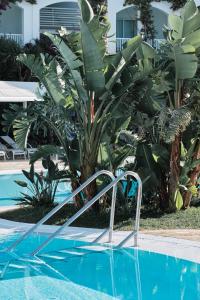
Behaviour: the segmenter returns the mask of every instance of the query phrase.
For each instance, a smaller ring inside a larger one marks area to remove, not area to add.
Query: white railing
[[[123,49],[124,45],[131,39],[129,38],[117,38],[116,41],[116,50],[117,52]],[[154,39],[153,41],[151,40],[146,42],[148,43],[154,47],[155,49],[159,49],[162,43],[164,43],[165,40],[163,39]]]
[[[152,41],[153,40],[149,41],[146,41],[154,47],[154,48],[158,50],[159,48],[160,50],[161,45],[167,40],[164,39],[155,39]]]
[[[117,52],[122,50],[123,49],[125,44],[131,39],[129,38],[116,38],[116,50]]]
[[[70,31],[76,31],[80,29],[80,12],[79,8],[70,8],[50,7],[46,7],[42,9],[41,8],[40,17],[40,27],[41,31],[49,29],[52,30],[56,30],[62,26],[67,28]]]
[[[24,43],[24,38],[23,34],[16,34],[8,33],[10,34],[6,33],[0,33],[0,38],[9,39],[14,41],[18,43],[19,45],[23,45]]]

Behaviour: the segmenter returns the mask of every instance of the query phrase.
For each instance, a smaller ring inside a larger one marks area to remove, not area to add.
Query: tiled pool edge
[[[192,241],[181,239],[157,236],[147,234],[139,233],[139,245],[138,249],[146,251],[158,253],[174,257],[191,261],[200,264],[200,242]],[[77,227],[69,227],[62,232],[62,237],[83,240],[90,242],[102,232],[103,230],[90,228],[92,229]],[[8,234],[21,231],[25,231],[29,229],[32,224],[21,223],[0,219],[0,235]],[[114,240],[113,244],[116,245],[130,232],[127,231],[115,231],[114,236]],[[53,232],[58,226],[43,225],[39,228],[38,232],[42,234],[49,233]],[[128,248],[133,246],[133,239],[127,243]],[[106,238],[101,241],[106,243]]]

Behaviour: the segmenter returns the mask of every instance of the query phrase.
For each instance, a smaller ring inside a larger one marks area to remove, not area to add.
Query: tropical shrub
[[[173,15],[169,16],[169,24],[165,28],[166,41],[158,52],[152,49],[144,56],[140,55],[140,67],[146,70],[148,77],[142,87],[134,104],[137,110],[134,115],[134,119],[131,124],[136,127],[139,137],[138,149],[136,154],[137,168],[141,174],[145,172],[151,174],[151,178],[147,183],[147,188],[157,195],[162,207],[166,209],[173,210],[188,206],[199,175],[199,116],[199,67],[198,69],[200,43],[199,44],[200,21],[200,14],[193,0],[189,0],[182,11],[180,16]],[[183,148],[185,153],[185,158],[182,152]]]
[[[21,53],[21,47],[14,41],[2,38],[0,38],[0,80],[5,80],[9,81],[16,80],[20,80],[20,62],[16,60],[17,56]]]
[[[128,65],[137,49],[141,43],[141,37],[136,37],[130,40],[126,48],[115,55],[108,55],[106,47],[106,36],[109,28],[109,24],[104,22],[102,24],[99,16],[95,16],[87,0],[81,0],[80,4],[82,16],[81,27],[81,32],[75,35],[76,40],[73,41],[73,47],[69,47],[64,39],[58,36],[54,36],[50,34],[46,34],[57,49],[58,55],[54,57],[44,55],[36,56],[23,54],[19,56],[19,61],[26,65],[46,89],[48,101],[48,107],[51,112],[48,116],[44,114],[44,110],[34,108],[31,114],[21,115],[14,123],[14,132],[17,142],[21,147],[25,146],[30,128],[40,120],[51,128],[56,136],[59,143],[62,147],[73,178],[78,178],[74,183],[74,188],[79,184],[95,173],[98,163],[99,152],[102,144],[108,141],[108,132],[113,124],[115,134],[128,125],[129,121],[129,113],[124,104],[124,100],[127,94],[128,87],[133,84],[134,79],[133,72],[129,70]],[[89,199],[96,193],[96,183],[94,182],[86,189],[85,193]],[[58,147],[50,147],[49,146],[41,148],[45,153],[57,151]],[[130,150],[129,146],[127,150],[123,149],[124,157]],[[128,74],[127,80],[125,82],[125,76]]]
[[[21,170],[27,181],[21,181],[17,180],[15,181],[20,187],[25,188],[27,192],[21,192],[21,197],[19,198],[20,204],[36,207],[42,207],[40,206],[51,207],[54,203],[56,192],[59,182],[63,175],[62,171],[59,171],[58,167],[51,159],[47,158],[42,161],[43,166],[45,169],[45,171],[39,173],[35,171],[33,163],[31,164],[30,171]]]

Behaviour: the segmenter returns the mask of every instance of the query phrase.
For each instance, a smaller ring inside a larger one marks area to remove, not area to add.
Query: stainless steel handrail
[[[31,255],[35,255],[40,251],[46,246],[48,245],[51,240],[59,234],[60,234],[63,229],[68,226],[72,223],[89,208],[107,192],[112,188],[113,188],[112,202],[111,207],[110,222],[109,229],[103,232],[94,242],[95,242],[100,238],[109,230],[109,242],[113,241],[112,240],[113,228],[114,223],[115,207],[116,202],[117,184],[120,181],[126,176],[131,176],[137,179],[138,185],[137,202],[136,217],[135,226],[135,230],[118,245],[121,246],[125,243],[134,235],[134,246],[137,246],[137,241],[139,228],[140,212],[142,193],[142,183],[140,178],[138,174],[134,172],[130,171],[128,171],[119,176],[113,181],[109,184],[92,199],[82,208],[73,216],[60,227],[53,233],[49,237],[46,241],[45,241],[36,249],[31,253]]]
[[[135,177],[138,183],[137,201],[136,212],[135,224],[134,229],[131,233],[118,244],[118,247],[122,247],[126,242],[132,238],[133,235],[134,237],[134,247],[137,247],[138,245],[138,236],[140,221],[140,214],[142,198],[142,182],[138,174],[134,172],[128,171],[124,174],[127,176],[128,175]]]
[[[112,172],[106,170],[102,170],[97,172],[87,180],[78,188],[67,198],[61,203],[58,205],[45,216],[38,222],[33,226],[18,239],[5,250],[11,252],[21,243],[21,242],[38,228],[38,227],[44,223],[50,218],[57,212],[67,203],[83,190],[93,181],[98,177],[102,175],[106,175],[110,177],[113,182],[115,180],[115,176],[112,173]],[[112,202],[114,202],[115,201],[114,194],[112,197]]]

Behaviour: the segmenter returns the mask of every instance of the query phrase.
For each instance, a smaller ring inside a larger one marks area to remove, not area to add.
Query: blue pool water
[[[0,206],[6,206],[15,205],[20,202],[16,200],[21,196],[21,192],[27,192],[27,189],[19,186],[15,183],[15,180],[27,181],[24,175],[22,174],[10,174],[6,175],[0,175]],[[58,185],[58,187],[55,201],[60,202],[64,200],[71,192],[71,187],[70,183],[63,182]]]
[[[17,261],[10,262],[3,277],[0,281],[0,299],[5,300],[85,300],[200,300],[200,265],[195,263],[149,252],[135,250],[130,248],[118,249],[110,249],[102,251],[91,251],[90,244],[82,242],[72,241],[61,239],[55,239],[38,257],[46,264],[37,264],[33,262]],[[24,244],[20,246],[17,252],[23,254],[27,253],[47,237],[36,235],[31,237]],[[1,238],[0,243],[0,249],[2,249],[12,241],[16,236],[11,237]],[[4,264],[1,255],[0,266],[2,270]]]

